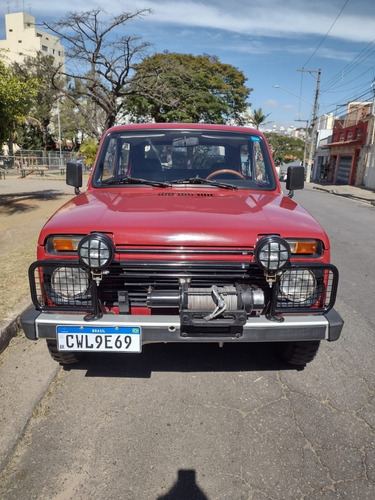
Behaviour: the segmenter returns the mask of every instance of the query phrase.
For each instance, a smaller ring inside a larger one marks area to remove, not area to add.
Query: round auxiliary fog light
[[[300,303],[311,300],[313,302],[317,300],[317,283],[315,275],[311,270],[305,269],[293,269],[289,270],[285,270],[282,274],[280,281],[280,285],[279,289],[282,297],[293,302]]]
[[[290,258],[290,246],[285,240],[277,236],[273,236],[266,236],[260,239],[257,244],[255,250],[255,259],[258,265],[267,271],[274,272],[278,271],[288,265]]]
[[[113,242],[111,238],[105,234],[99,233],[93,233],[86,236],[79,242],[78,251],[79,259],[83,265],[93,270],[101,270],[108,266],[113,260],[115,251]]]

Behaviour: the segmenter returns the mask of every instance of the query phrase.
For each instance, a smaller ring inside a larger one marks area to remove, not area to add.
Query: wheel
[[[50,354],[53,359],[62,365],[68,365],[76,363],[80,361],[82,357],[81,353],[71,352],[62,352],[57,350],[57,345],[56,340],[50,339],[46,339],[47,346]]]
[[[235,170],[231,169],[219,169],[209,174],[206,178],[208,180],[218,175],[225,174],[229,174],[234,175],[242,179],[245,179],[244,175],[241,173]]]
[[[280,343],[279,348],[279,353],[282,359],[288,363],[294,365],[302,366],[310,362],[314,359],[316,355],[320,345],[320,341],[308,341],[302,342],[294,342]]]

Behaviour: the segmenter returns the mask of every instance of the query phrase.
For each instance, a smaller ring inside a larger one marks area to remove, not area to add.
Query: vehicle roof
[[[263,136],[263,134],[258,130],[253,128],[240,126],[224,125],[217,124],[187,123],[139,123],[135,124],[118,125],[111,128],[106,132],[120,131],[139,130],[162,129],[193,129],[210,130],[221,131],[249,133],[254,133],[258,135]]]

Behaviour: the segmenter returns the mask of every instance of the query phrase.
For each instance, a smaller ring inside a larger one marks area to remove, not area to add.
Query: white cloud
[[[278,101],[271,99],[270,99],[263,103],[265,104],[262,105],[269,107],[278,107],[279,105]]]
[[[284,37],[295,38],[302,35],[306,36],[313,35],[324,36],[331,27],[343,4],[341,0],[279,0],[264,0],[260,2],[247,2],[243,0],[233,0],[229,2],[222,0],[153,0],[107,0],[104,9],[111,14],[126,11],[132,12],[137,9],[152,9],[152,14],[146,17],[146,22],[170,24],[194,28],[207,28],[232,32],[253,37]],[[368,42],[374,39],[374,30],[375,2],[371,0],[355,0],[346,7],[330,32],[330,36],[343,40]],[[46,0],[33,0],[31,14],[46,17],[62,17],[68,10],[65,3],[53,3]],[[83,11],[104,6],[101,0],[87,0],[83,5],[81,0],[69,0],[68,11]]]

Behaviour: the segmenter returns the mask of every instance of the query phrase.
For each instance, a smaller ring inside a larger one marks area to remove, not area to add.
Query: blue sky
[[[141,19],[126,25],[127,32],[141,37],[152,44],[153,51],[158,52],[164,51],[190,53],[196,55],[205,53],[218,56],[221,62],[231,64],[241,70],[248,79],[247,85],[253,88],[249,100],[253,108],[262,108],[271,123],[267,126],[305,126],[296,119],[310,120],[316,85],[316,73],[302,72],[298,69],[321,70],[321,91],[319,103],[319,114],[331,112],[341,115],[345,109],[342,105],[353,99],[372,99],[371,83],[375,77],[375,0],[264,0],[256,2],[247,0],[129,0],[99,2],[95,0],[71,0],[57,3],[45,0],[34,0],[30,3],[19,0],[9,0],[0,6],[0,38],[5,38],[4,17],[6,12],[25,11],[35,16],[38,23],[45,20],[60,19],[69,11],[88,10],[103,5],[108,13],[114,14],[124,11],[132,12],[137,9],[151,9],[151,13]],[[275,84],[283,88],[274,88]]]

